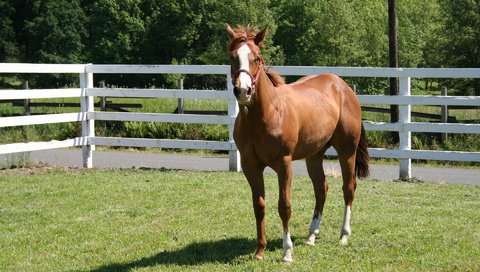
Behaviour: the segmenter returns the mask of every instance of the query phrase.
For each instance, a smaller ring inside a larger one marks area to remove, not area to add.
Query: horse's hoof
[[[342,235],[339,242],[341,246],[342,245],[347,245],[348,243],[348,235]]]
[[[284,263],[292,263],[293,261],[292,254],[292,250],[290,249],[286,249],[288,250],[285,250],[284,254],[283,259],[282,259]]]
[[[312,236],[308,237],[305,243],[307,245],[311,246],[315,246],[316,235],[315,237],[315,235],[310,235]]]
[[[263,260],[263,256],[254,255],[253,258],[255,260],[259,260],[257,261]]]

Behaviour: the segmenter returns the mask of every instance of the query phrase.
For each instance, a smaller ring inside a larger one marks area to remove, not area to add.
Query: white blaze
[[[251,51],[248,45],[244,43],[237,51],[239,58],[239,62],[240,68],[238,69],[242,69],[250,72],[249,69],[249,60],[248,56]],[[252,80],[250,76],[246,73],[241,72],[239,75],[240,84],[239,88],[247,89],[252,87]]]

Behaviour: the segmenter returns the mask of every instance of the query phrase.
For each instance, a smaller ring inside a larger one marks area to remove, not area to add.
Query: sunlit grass
[[[0,267],[6,271],[275,271],[283,270],[310,271],[317,268],[326,271],[479,271],[480,233],[478,226],[480,187],[469,185],[447,185],[416,183],[398,183],[378,181],[359,181],[352,216],[352,235],[348,246],[339,246],[338,241],[343,209],[340,179],[332,178],[318,244],[314,247],[304,245],[314,201],[311,183],[306,177],[294,177],[292,196],[293,214],[290,226],[295,246],[294,253],[295,262],[288,266],[281,262],[281,224],[277,212],[278,191],[276,177],[266,174],[268,251],[263,261],[255,261],[251,259],[255,246],[255,228],[249,188],[242,174],[144,170],[68,170],[39,168],[35,169],[5,170],[0,172]]]

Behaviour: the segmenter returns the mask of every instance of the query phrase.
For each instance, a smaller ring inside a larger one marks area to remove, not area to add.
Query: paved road
[[[136,152],[127,152],[95,151],[93,158],[95,168],[129,168],[136,167],[178,169],[210,171],[228,171],[228,158],[224,156],[178,155],[180,154],[163,154]],[[413,166],[412,173],[413,177],[424,181],[440,183],[455,183],[480,185],[480,169],[444,168],[422,167]],[[82,159],[81,150],[77,149],[57,149],[53,150],[37,151],[30,153],[30,161],[37,163],[44,163],[49,165],[71,167],[82,167]],[[371,165],[371,175],[369,179],[393,180],[398,179],[398,174],[399,170],[397,165],[374,165]],[[294,161],[294,175],[307,175],[307,170],[303,161]],[[324,166],[327,173],[340,174],[340,168],[337,162],[326,162]],[[5,155],[0,155],[0,164],[4,164],[8,157]],[[268,172],[274,172],[270,169],[267,169]]]

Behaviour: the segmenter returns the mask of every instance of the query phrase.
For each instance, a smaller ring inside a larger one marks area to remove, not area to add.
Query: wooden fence
[[[79,74],[79,88],[24,90],[0,90],[0,100],[73,97],[80,98],[80,112],[10,117],[0,117],[0,127],[6,127],[67,122],[82,122],[82,133],[80,137],[61,141],[18,143],[0,145],[0,154],[79,146],[83,149],[84,167],[93,168],[93,152],[96,145],[196,149],[229,150],[229,169],[235,171],[240,171],[239,155],[232,137],[233,125],[239,109],[232,91],[230,67],[225,65],[109,65],[75,64],[66,65],[54,64],[12,64],[2,63],[0,67],[0,73],[70,73]],[[399,105],[400,121],[396,123],[383,123],[364,121],[366,130],[395,131],[399,133],[400,144],[398,149],[369,148],[372,157],[400,159],[399,178],[411,178],[411,159],[462,161],[480,162],[480,152],[411,150],[411,132],[457,133],[480,133],[480,124],[419,123],[411,122],[411,105],[467,106],[480,106],[480,96],[411,96],[411,78],[480,78],[480,69],[470,68],[461,69],[399,68],[310,67],[277,66],[271,68],[283,75],[292,75],[296,76],[329,73],[351,77],[398,77],[400,84],[400,92],[399,96],[358,95],[361,104],[378,105],[392,104]],[[109,121],[137,121],[160,122],[216,124],[228,125],[229,129],[229,140],[224,142],[220,141],[211,141],[102,137],[95,136],[94,124],[96,120]],[[94,111],[94,97],[119,97],[172,98],[223,99],[228,101],[228,115],[222,115],[108,112]],[[138,89],[124,88],[93,88],[93,74],[111,74],[221,74],[226,76],[226,90],[220,90]],[[327,155],[335,155],[334,149],[328,149]]]

